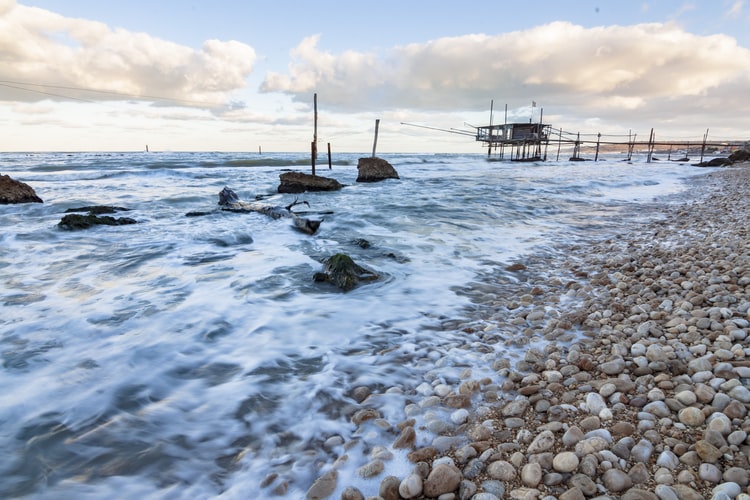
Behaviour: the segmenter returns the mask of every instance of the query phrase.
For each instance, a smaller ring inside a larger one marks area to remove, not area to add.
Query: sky
[[[327,142],[335,152],[371,152],[376,120],[380,120],[377,152],[478,153],[483,149],[471,136],[453,133],[492,123],[540,121],[573,133],[648,137],[652,127],[658,139],[700,140],[708,130],[710,139],[750,140],[750,0],[546,1],[527,2],[415,0],[342,1],[168,0],[0,0],[0,151],[142,151],[148,144],[150,151],[309,151],[314,131],[313,101],[317,93],[317,138],[321,151]]]

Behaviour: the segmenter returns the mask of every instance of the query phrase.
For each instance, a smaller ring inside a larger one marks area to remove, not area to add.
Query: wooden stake
[[[654,146],[654,139],[655,137],[654,130],[652,127],[650,134],[648,145],[647,163],[651,163]]]
[[[599,150],[600,146],[600,141],[601,133],[598,133],[597,140],[595,156],[594,162],[598,161]]]
[[[318,120],[317,101],[317,93],[315,93],[314,96],[314,134],[313,138],[314,146],[314,153],[317,154],[317,124]]]
[[[375,124],[374,141],[372,155],[373,159],[376,155],[376,149],[378,136],[379,126],[379,119],[376,119]]]
[[[491,100],[490,117],[488,134],[489,134],[488,138],[489,142],[488,143],[488,159],[491,155],[492,145],[492,130],[493,112],[494,100]]]
[[[329,170],[333,169],[332,168],[331,149],[331,145],[329,141],[327,144],[328,162]]]
[[[313,142],[311,142],[311,159],[312,171],[312,175],[315,176],[316,158],[316,153],[317,155],[316,148],[316,144],[313,140]]]

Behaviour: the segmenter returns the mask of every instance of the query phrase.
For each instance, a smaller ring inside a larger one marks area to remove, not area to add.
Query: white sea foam
[[[468,333],[439,326],[446,319],[462,319],[470,300],[458,290],[530,252],[588,234],[613,232],[620,209],[635,204],[646,205],[684,190],[683,178],[699,173],[687,166],[670,163],[626,164],[618,161],[532,164],[487,163],[481,155],[387,155],[402,178],[375,184],[356,184],[356,155],[341,155],[332,171],[318,167],[321,175],[335,177],[347,186],[339,192],[303,194],[305,216],[324,220],[316,236],[295,232],[287,222],[255,214],[214,213],[200,217],[185,217],[188,211],[214,211],[220,189],[227,184],[249,201],[261,195],[265,203],[287,205],[295,197],[275,193],[280,171],[303,168],[304,156],[201,153],[154,154],[78,154],[0,155],[3,172],[31,184],[46,203],[0,207],[0,338],[3,366],[0,376],[0,446],[7,454],[0,468],[0,489],[5,495],[100,497],[247,497],[270,472],[291,480],[287,497],[300,499],[320,471],[330,467],[340,450],[326,451],[322,444],[333,435],[359,439],[341,473],[340,484],[363,484],[355,472],[373,446],[390,446],[393,437],[374,425],[358,436],[348,418],[351,388],[364,385],[380,390],[401,388],[376,396],[379,411],[391,422],[404,420],[404,395],[423,382],[425,373],[454,382],[466,365],[493,376],[484,355],[455,347]],[[384,278],[346,293],[311,280],[324,258],[342,251]],[[124,206],[139,224],[66,233],[55,226],[67,208],[96,204]],[[409,467],[402,450],[387,466],[402,473]]]

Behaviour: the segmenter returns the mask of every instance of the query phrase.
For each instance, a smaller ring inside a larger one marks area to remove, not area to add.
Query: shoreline
[[[405,408],[407,421],[385,423],[368,388],[356,388],[351,396],[361,404],[352,410],[351,421],[364,433],[369,425],[393,426],[393,451],[405,450],[412,469],[401,476],[379,477],[392,453],[373,450],[372,461],[358,470],[359,477],[368,478],[366,493],[350,486],[340,492],[342,500],[424,498],[489,500],[511,498],[574,500],[588,498],[750,498],[750,438],[750,247],[748,194],[745,186],[750,185],[750,163],[706,174],[696,173],[680,203],[658,204],[659,213],[639,226],[628,216],[624,233],[558,250],[567,253],[509,267],[506,271],[520,277],[492,290],[479,315],[494,307],[497,313],[463,328],[471,339],[464,348],[487,349],[485,357],[504,381],[499,386],[487,378],[473,379],[470,367],[452,384],[435,377],[420,384]],[[308,489],[307,498],[331,498],[337,487],[337,468],[347,461],[345,454]],[[529,348],[513,367],[509,359],[496,356],[495,343],[532,344],[543,337],[545,349]],[[271,478],[263,483],[282,495],[286,487]],[[424,447],[425,436],[435,437]],[[561,268],[544,268],[545,262]]]

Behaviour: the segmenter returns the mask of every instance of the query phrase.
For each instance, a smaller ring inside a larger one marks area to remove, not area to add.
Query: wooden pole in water
[[[311,144],[311,155],[312,175],[314,176],[316,175],[315,171],[316,163],[316,145],[314,141],[312,141]]]
[[[561,148],[562,136],[562,128],[561,128],[559,129],[558,130],[558,145],[556,161],[559,161],[559,157]]]
[[[539,123],[537,131],[537,146],[535,155],[541,158],[541,143],[543,132],[543,108],[540,108],[540,114]],[[546,162],[546,147],[545,152],[544,159]]]
[[[709,129],[707,129],[705,134],[704,135],[703,141],[701,149],[701,153],[700,162],[701,164],[703,162],[704,154],[706,146],[707,136],[708,138]]]
[[[376,119],[375,124],[374,141],[372,155],[373,159],[376,155],[376,149],[378,136],[379,126],[379,119]]]
[[[258,153],[261,154],[262,154],[262,150],[260,144],[258,148]]]
[[[506,102],[505,106],[504,117],[504,122],[502,132],[502,139],[504,142],[507,138],[507,114],[508,106]],[[502,141],[501,152],[501,158],[504,158],[505,143],[503,142]],[[512,148],[511,150],[511,157],[512,155]]]
[[[628,153],[627,160],[631,162],[636,139],[637,137],[637,133],[633,133],[632,137],[629,141]],[[630,130],[629,132],[629,137],[630,135]]]
[[[648,145],[647,162],[647,163],[651,163],[654,146],[654,130],[652,127],[650,134]]]
[[[491,100],[490,117],[489,123],[488,138],[488,158],[491,157],[492,145],[492,130],[493,114],[494,100]]]
[[[599,151],[600,145],[600,141],[601,133],[598,133],[597,140],[595,156],[594,162],[598,161]]]
[[[318,119],[317,102],[317,93],[315,93],[314,96],[314,135],[313,139],[314,147],[314,154],[317,155],[317,123]]]
[[[329,170],[333,169],[332,168],[331,149],[331,145],[329,141],[327,144],[328,162]]]
[[[628,140],[628,151],[627,155],[626,160],[629,161],[631,160],[632,152],[632,141],[631,137],[632,129],[629,129]]]

